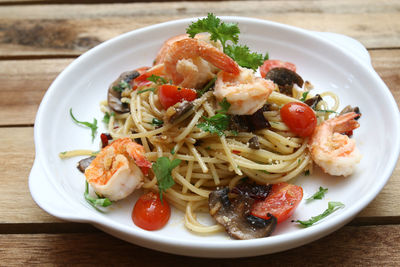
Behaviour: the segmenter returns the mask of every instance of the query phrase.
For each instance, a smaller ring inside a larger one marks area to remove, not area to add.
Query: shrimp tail
[[[357,117],[358,119],[361,115],[354,112],[350,112],[342,115],[338,117],[334,118],[333,125],[333,131],[336,132],[341,133],[345,133],[353,130],[359,127],[360,125],[356,120]]]

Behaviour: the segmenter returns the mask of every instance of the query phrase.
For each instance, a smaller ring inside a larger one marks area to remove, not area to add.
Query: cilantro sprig
[[[87,181],[85,181],[85,188],[84,197],[86,201],[96,209],[98,210],[97,206],[106,207],[112,205],[112,201],[107,198],[95,198],[90,196],[89,193],[89,185]]]
[[[325,195],[325,194],[328,190],[328,188],[324,188],[320,186],[318,191],[315,193],[310,197],[305,200],[308,201],[308,202],[314,200],[319,199],[319,200],[323,198]]]
[[[181,159],[175,159],[171,161],[168,157],[161,157],[157,159],[157,160],[152,166],[152,170],[153,170],[157,179],[160,197],[161,201],[163,200],[162,196],[163,192],[164,192],[175,184],[171,174],[172,170],[176,167],[181,163]]]
[[[201,129],[206,132],[215,133],[219,135],[219,136],[223,136],[224,135],[224,131],[228,129],[230,120],[230,116],[226,114],[231,104],[224,98],[222,102],[219,103],[222,109],[217,111],[217,113],[213,116],[209,118],[203,116],[204,122],[202,123],[197,124],[197,127]]]
[[[86,122],[82,121],[78,121],[74,116],[72,112],[72,108],[70,108],[70,115],[73,120],[75,123],[80,124],[87,127],[91,129],[92,141],[94,140],[96,131],[97,131],[97,121],[95,117],[93,123]]]
[[[210,33],[210,39],[214,41],[220,41],[223,48],[223,52],[229,56],[236,61],[239,65],[243,67],[248,68],[255,70],[269,57],[267,52],[263,57],[263,55],[255,52],[251,52],[249,48],[245,45],[238,45],[239,36],[240,30],[237,23],[231,23],[223,22],[212,13],[208,13],[208,16],[205,18],[192,23],[186,30],[186,31],[192,39],[196,34],[206,32]]]
[[[344,207],[345,206],[343,203],[339,202],[329,202],[328,204],[328,208],[322,213],[321,214],[310,218],[311,219],[304,221],[298,220],[294,221],[298,223],[302,226],[305,227],[309,227],[331,214],[339,209]]]

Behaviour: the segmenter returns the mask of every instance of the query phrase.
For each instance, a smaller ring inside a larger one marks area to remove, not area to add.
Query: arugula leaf
[[[113,90],[117,91],[118,92],[123,92],[126,88],[130,88],[130,87],[129,83],[123,80],[121,80],[117,86],[113,86]]]
[[[307,96],[309,93],[309,91],[307,91],[303,93],[301,98],[300,101],[303,102],[306,100]]]
[[[113,112],[109,113],[107,112],[106,111],[102,121],[107,124],[108,124],[111,117],[111,116],[115,116],[115,113]]]
[[[326,217],[332,213],[345,206],[343,203],[339,202],[329,202],[328,204],[328,208],[322,213],[319,215],[312,217],[308,220],[306,221],[296,220],[297,223],[301,224],[301,226],[306,227],[312,226],[315,223],[321,220]]]
[[[317,199],[322,199],[325,195],[325,194],[328,190],[328,188],[319,187],[319,191],[315,193],[310,197],[305,200],[307,201],[311,201]]]
[[[220,105],[222,109],[217,111],[217,114],[209,118],[202,116],[205,121],[205,122],[197,124],[197,127],[201,129],[206,132],[215,133],[219,135],[219,136],[223,136],[224,134],[224,130],[227,130],[229,126],[230,120],[230,116],[226,114],[231,105],[225,98],[218,104]]]
[[[107,198],[97,198],[97,199],[90,196],[89,195],[89,185],[87,181],[84,182],[86,182],[84,196],[85,200],[90,204],[91,204],[96,210],[98,205],[99,206],[106,207],[112,205],[112,201],[111,201]]]
[[[161,157],[157,159],[157,161],[152,166],[152,168],[156,176],[158,182],[158,186],[160,195],[161,202],[162,200],[162,195],[168,188],[172,187],[175,183],[172,177],[171,172],[171,171],[181,163],[181,159],[175,159],[172,161],[167,157]]]
[[[94,119],[93,123],[85,122],[78,121],[73,115],[72,112],[72,108],[70,108],[70,115],[74,121],[78,124],[80,124],[90,128],[91,129],[92,141],[94,140],[96,131],[97,131],[97,121],[94,117]]]
[[[234,60],[242,67],[253,69],[255,72],[259,66],[263,64],[266,59],[268,59],[268,53],[264,56],[261,54],[255,52],[251,52],[248,46],[244,45],[228,45],[224,51],[224,52]]]
[[[156,118],[153,118],[152,120],[152,124],[156,126],[162,126],[164,122],[162,122],[164,121]]]
[[[166,79],[160,76],[159,76],[152,74],[151,76],[147,78],[147,80],[159,85],[167,84],[169,82]]]
[[[139,94],[149,91],[155,92],[156,88],[146,88],[148,89],[140,90],[136,93]]]
[[[210,33],[210,39],[214,41],[220,41],[223,47],[224,51],[225,51],[227,41],[231,41],[235,44],[238,42],[240,30],[237,23],[229,23],[223,22],[212,13],[208,13],[207,18],[201,19],[200,18],[197,22],[193,22],[186,30],[186,31],[192,39],[196,34],[206,32]]]

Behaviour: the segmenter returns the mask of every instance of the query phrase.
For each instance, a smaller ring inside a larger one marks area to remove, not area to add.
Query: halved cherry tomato
[[[301,187],[283,182],[283,183],[274,184],[269,194],[266,199],[254,202],[251,213],[254,216],[266,219],[269,219],[268,213],[272,215],[277,218],[277,223],[283,222],[291,216],[302,199],[303,195],[303,191]]]
[[[195,100],[197,96],[197,92],[196,91],[192,89],[188,89],[180,87],[174,85],[170,85],[164,84],[159,87],[158,92],[159,100],[162,106],[166,109],[171,106],[175,104],[184,100],[191,101]]]
[[[163,71],[163,66],[161,65],[150,68],[145,68],[147,69],[142,68],[143,70],[144,71],[139,71],[140,74],[142,74],[135,79],[135,83],[139,86],[143,86],[144,85],[152,83],[146,79],[152,75],[156,75],[158,76],[162,75]]]
[[[146,230],[157,230],[162,228],[168,221],[170,217],[170,209],[169,205],[164,198],[162,203],[158,194],[150,192],[141,196],[136,203],[132,212],[132,219],[135,224],[139,227]]]
[[[279,67],[283,67],[293,71],[296,72],[296,67],[293,63],[281,61],[282,60],[266,60],[260,68],[259,70],[260,70],[261,77],[265,78],[266,75],[271,69]]]
[[[280,113],[282,120],[290,129],[294,133],[302,137],[310,136],[313,132],[317,124],[317,119],[315,114],[313,110],[307,105],[301,102],[291,102],[286,104],[281,108]]]

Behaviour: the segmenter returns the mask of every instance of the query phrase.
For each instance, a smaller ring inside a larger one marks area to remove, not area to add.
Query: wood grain
[[[373,266],[396,266],[400,261],[400,242],[400,225],[391,226],[345,227],[324,238],[299,248],[270,255],[235,259],[216,259],[192,258],[162,253],[136,246],[114,238],[102,233],[52,234],[18,235],[20,234],[0,235],[0,257],[3,262],[14,265],[31,265],[35,264],[48,265],[79,265],[112,266],[116,265],[151,266],[203,266],[256,266],[268,264],[268,266],[358,266],[366,264]]]
[[[395,0],[376,1],[372,0],[359,0],[349,1],[341,0],[339,1],[318,1],[318,5],[311,1],[268,1],[263,4],[253,1],[204,2],[200,4],[196,2],[145,3],[116,4],[112,5],[107,4],[89,5],[30,5],[5,6],[0,9],[0,55],[10,57],[33,56],[43,56],[78,55],[90,48],[104,41],[123,33],[157,23],[183,18],[206,15],[208,11],[220,15],[245,16],[270,20],[317,31],[328,31],[345,34],[359,40],[368,48],[400,47],[400,38],[398,32],[400,26],[399,1]]]

